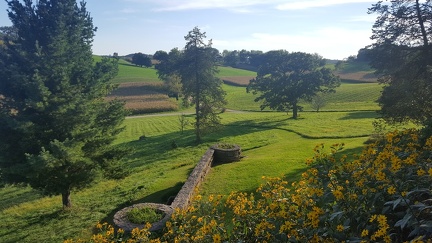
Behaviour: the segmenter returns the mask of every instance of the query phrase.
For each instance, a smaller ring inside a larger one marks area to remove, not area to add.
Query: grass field
[[[377,83],[351,83],[342,82],[341,86],[337,88],[335,93],[330,93],[323,96],[327,104],[320,110],[325,111],[348,111],[371,110],[376,110],[380,109],[376,102],[381,92],[381,86]],[[254,102],[255,96],[250,93],[246,93],[246,88],[229,85],[224,85],[224,89],[228,93],[226,98],[228,102],[227,109],[239,110],[258,111],[260,110],[260,103]],[[305,102],[301,102],[302,107],[303,106],[305,111],[311,111],[312,109],[309,103]]]
[[[116,211],[126,206],[141,202],[156,202],[165,203],[169,197],[176,194],[202,155],[212,144],[220,142],[236,143],[242,147],[244,158],[239,162],[220,165],[212,168],[200,191],[202,195],[215,194],[227,194],[232,191],[253,192],[261,181],[261,176],[279,176],[291,181],[298,179],[305,168],[305,160],[313,155],[313,149],[316,144],[325,143],[328,147],[335,143],[345,143],[345,154],[359,153],[364,143],[374,131],[372,123],[377,116],[377,106],[373,101],[379,96],[380,86],[375,83],[343,83],[336,92],[325,97],[328,103],[323,112],[311,112],[305,103],[305,112],[301,112],[298,120],[290,119],[290,114],[268,111],[259,113],[259,104],[253,102],[254,96],[245,92],[245,88],[228,85],[223,86],[227,93],[228,107],[237,111],[221,113],[223,127],[218,132],[204,136],[201,144],[195,144],[193,128],[189,126],[183,133],[180,132],[179,115],[174,113],[152,116],[130,117],[124,121],[125,129],[114,143],[118,146],[124,146],[132,149],[133,153],[126,159],[124,166],[132,173],[122,180],[110,180],[100,179],[85,190],[72,192],[73,208],[63,211],[60,196],[46,197],[23,185],[7,185],[0,189],[0,243],[23,242],[60,242],[67,238],[88,237],[93,233],[94,225],[99,221],[112,223],[112,217]],[[145,81],[141,79],[135,83],[124,82],[145,69],[131,66],[120,66],[124,73],[123,79],[119,81],[120,88],[114,96],[140,100],[145,96],[149,99],[162,100],[167,97],[159,97],[161,89],[160,81]],[[227,77],[244,77],[242,71],[223,68],[219,75],[223,74]],[[186,115],[189,121],[194,122],[193,115]],[[173,142],[179,147],[174,149]],[[245,112],[241,110],[249,110],[255,112]],[[141,135],[146,137],[140,140]]]
[[[62,211],[60,197],[44,197],[26,187],[10,186],[0,189],[0,203],[1,207],[0,236],[1,242],[57,242],[69,237],[86,237],[91,234],[93,225],[99,221],[111,222],[113,213],[125,206],[140,202],[164,202],[178,191],[190,172],[201,156],[210,145],[219,142],[228,142],[240,144],[246,157],[238,163],[217,166],[212,170],[201,191],[205,195],[211,193],[226,194],[231,191],[253,191],[261,181],[261,176],[283,176],[294,181],[305,168],[304,160],[313,155],[312,148],[319,143],[329,144],[346,142],[347,152],[359,151],[368,134],[373,133],[372,122],[377,115],[373,112],[303,112],[300,120],[291,120],[286,113],[265,112],[223,113],[222,118],[224,128],[217,133],[206,136],[203,143],[199,145],[194,144],[194,133],[190,128],[181,135],[177,115],[168,116],[133,118],[125,120],[126,130],[121,134],[116,142],[120,146],[128,146],[135,151],[127,160],[126,165],[132,171],[131,175],[120,181],[101,180],[87,189],[71,194],[74,206],[71,210]],[[174,140],[179,148],[173,149],[171,145]],[[148,138],[142,140],[138,138],[144,135]]]

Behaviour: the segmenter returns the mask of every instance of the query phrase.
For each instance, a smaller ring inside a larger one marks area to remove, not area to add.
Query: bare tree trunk
[[[293,107],[293,119],[297,119],[298,117],[298,108],[297,104],[294,104]]]
[[[197,72],[198,68],[198,60],[195,55],[195,73],[196,91],[196,95],[195,93],[196,99],[195,109],[196,111],[196,140],[199,144],[201,141],[201,128],[200,123],[201,125],[200,102],[201,102],[200,98],[201,90],[199,76]]]
[[[63,208],[70,208],[72,205],[70,195],[71,194],[70,190],[68,190],[62,193],[62,200]]]
[[[424,20],[421,13],[420,5],[419,0],[416,0],[416,7],[417,17],[421,30],[423,40],[423,44],[426,48],[428,45],[428,39],[426,30],[424,24]]]

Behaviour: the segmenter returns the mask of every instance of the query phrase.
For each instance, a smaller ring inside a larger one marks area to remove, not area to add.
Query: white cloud
[[[237,12],[249,12],[252,10],[246,7],[250,7],[260,5],[275,6],[273,7],[279,10],[296,10],[330,6],[336,5],[356,3],[375,3],[378,1],[370,0],[310,0],[306,1],[294,0],[124,0],[124,1],[140,3],[151,3],[158,7],[153,10],[160,11],[179,11],[186,10],[209,9],[216,9],[214,8],[226,9]]]
[[[279,10],[298,10],[311,8],[322,7],[345,4],[358,3],[375,3],[378,1],[364,0],[316,0],[302,1],[294,0],[296,1],[291,1],[287,3],[281,4],[276,7]]]
[[[260,5],[277,4],[283,2],[283,0],[270,0],[266,1],[262,0],[124,0],[129,2],[146,3],[154,3],[157,7],[153,10],[160,11],[176,11],[196,9],[216,9],[214,8],[228,9],[237,12],[249,12],[250,10],[246,8],[251,6]]]
[[[244,39],[229,40],[227,39],[214,39],[213,46],[221,51],[225,49],[232,50],[240,50],[240,49],[269,51],[283,49],[289,51],[298,51],[310,53],[317,53],[326,58],[333,59],[342,59],[351,55],[355,55],[359,49],[371,44],[369,37],[371,33],[368,31],[343,29],[341,28],[324,28],[314,31],[310,31],[292,35],[288,34],[255,33],[250,36],[250,38]]]

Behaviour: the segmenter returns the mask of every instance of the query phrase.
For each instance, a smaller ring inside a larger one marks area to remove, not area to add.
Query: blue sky
[[[184,36],[196,26],[206,33],[207,37],[213,41],[213,46],[221,52],[225,50],[260,50],[265,52],[271,50],[284,49],[288,51],[299,51],[319,54],[325,58],[334,59],[341,59],[357,54],[358,50],[372,43],[370,39],[372,26],[376,16],[367,14],[367,9],[378,1],[355,0],[214,0],[86,0],[88,10],[93,18],[94,25],[98,27],[93,45],[93,54],[108,55],[116,52],[122,55],[139,52],[151,54],[158,50],[168,51],[176,47],[182,49],[185,44]],[[7,15],[7,5],[4,0],[0,0],[0,26],[11,25]]]

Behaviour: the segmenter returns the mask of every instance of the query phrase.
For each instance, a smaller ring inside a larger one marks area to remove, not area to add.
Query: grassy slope
[[[349,149],[358,149],[366,138],[345,138],[343,137],[362,136],[372,133],[373,112],[309,113],[302,114],[302,119],[291,121],[285,113],[267,112],[255,112],[251,113],[231,113],[221,114],[225,128],[217,133],[205,137],[204,143],[198,146],[193,143],[194,134],[190,127],[184,134],[180,134],[177,116],[150,117],[129,119],[125,121],[126,128],[117,141],[118,146],[129,146],[135,150],[126,163],[133,173],[122,181],[103,180],[80,192],[73,192],[72,197],[74,209],[66,211],[61,210],[61,197],[42,197],[30,189],[11,186],[0,190],[0,203],[1,207],[0,236],[2,242],[62,241],[63,237],[88,236],[91,232],[92,226],[98,221],[110,221],[113,214],[124,206],[139,202],[164,202],[177,191],[208,146],[219,141],[237,143],[241,145],[246,158],[238,163],[217,166],[212,171],[202,190],[203,194],[214,193],[227,193],[232,190],[253,191],[259,183],[262,175],[271,176],[285,176],[291,179],[297,178],[305,166],[303,162],[306,158],[312,156],[312,148],[318,143],[323,142],[327,144],[346,142]],[[176,141],[180,148],[175,149],[171,148],[171,141]],[[144,134],[148,138],[138,142],[138,138]],[[351,119],[357,119],[354,127]],[[330,139],[325,137],[335,137]]]
[[[322,108],[323,111],[344,111],[367,110],[375,110],[379,109],[378,105],[374,101],[378,99],[381,91],[381,86],[376,83],[350,83],[342,82],[341,86],[337,88],[335,93],[326,94],[324,97],[327,103],[325,107]],[[227,93],[226,98],[228,102],[227,108],[237,110],[243,110],[256,111],[260,110],[260,103],[253,102],[256,96],[250,93],[246,93],[246,87],[237,87],[228,85],[224,85],[224,89]],[[305,102],[300,103],[304,108],[305,111],[311,110],[310,105]]]
[[[371,84],[343,84],[328,105],[329,110],[332,105],[345,112],[303,112],[298,120],[289,120],[287,114],[275,112],[262,112],[228,113],[222,114],[223,130],[205,137],[204,143],[198,146],[193,143],[194,135],[191,126],[182,135],[179,131],[178,116],[149,117],[129,119],[125,121],[126,128],[115,143],[119,146],[129,146],[135,152],[127,159],[126,166],[133,172],[121,181],[107,180],[100,180],[87,189],[72,194],[73,208],[69,210],[61,210],[61,197],[44,197],[28,187],[8,186],[0,189],[0,242],[60,242],[64,239],[74,237],[86,237],[91,234],[94,224],[99,221],[111,221],[114,213],[123,207],[139,202],[164,202],[178,191],[200,157],[211,144],[221,141],[241,144],[245,157],[241,162],[217,166],[212,169],[201,190],[202,194],[219,193],[226,194],[232,191],[253,191],[261,181],[261,176],[283,176],[291,181],[297,179],[305,167],[304,160],[313,155],[312,148],[319,143],[331,144],[345,142],[348,153],[358,152],[366,138],[373,131],[372,122],[376,116],[375,107],[367,105],[379,91],[379,87]],[[223,86],[228,93],[229,107],[238,109],[257,110],[257,104],[252,101],[253,97],[245,92],[245,88]],[[131,66],[120,66],[125,78],[121,82],[135,75],[141,76],[144,69]],[[235,70],[223,69],[219,75],[228,73],[232,76]],[[174,140],[179,145],[178,149],[172,149],[171,144]],[[141,135],[147,136],[146,140],[138,141]],[[370,111],[347,111],[357,109]],[[131,68],[128,72],[124,67]]]

